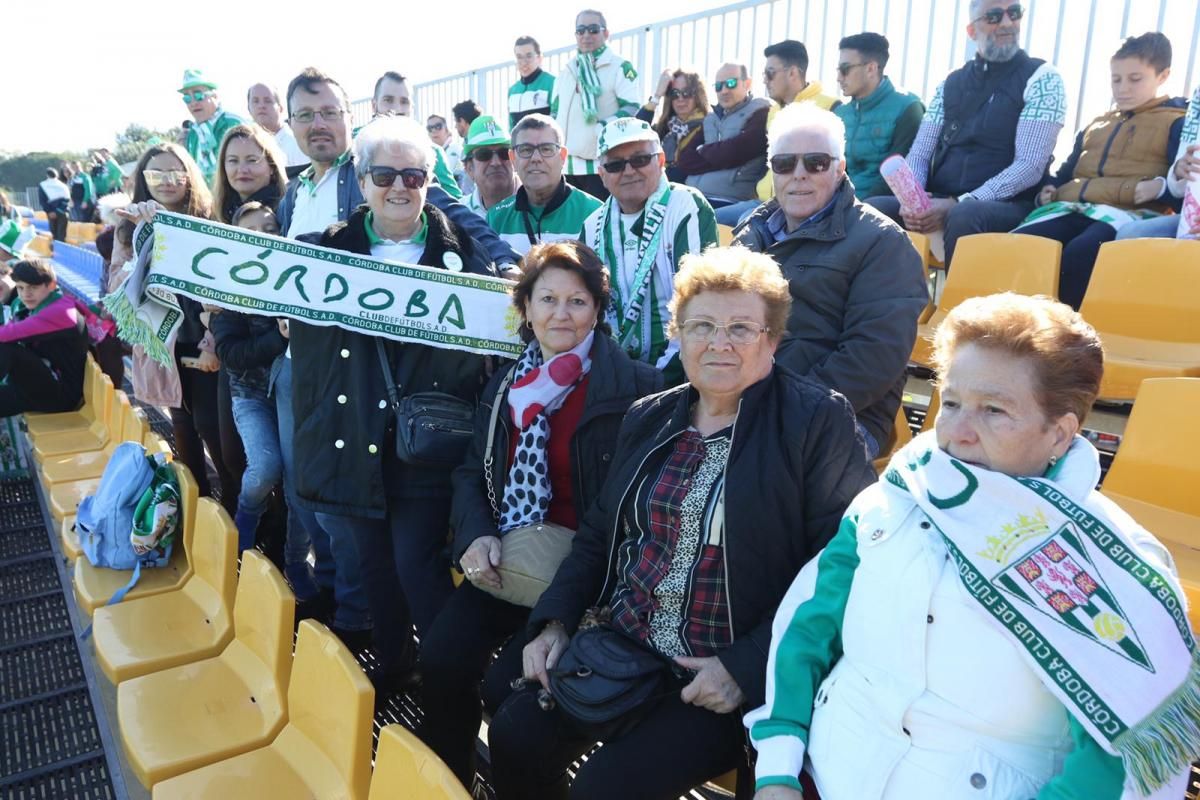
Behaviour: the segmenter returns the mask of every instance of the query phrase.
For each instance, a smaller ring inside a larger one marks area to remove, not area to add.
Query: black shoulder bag
[[[472,438],[474,410],[469,403],[450,394],[432,391],[422,392],[400,397],[382,340],[376,337],[375,342],[380,363],[385,379],[389,401],[396,418],[396,455],[403,462],[414,466],[446,469],[457,466],[462,462]]]

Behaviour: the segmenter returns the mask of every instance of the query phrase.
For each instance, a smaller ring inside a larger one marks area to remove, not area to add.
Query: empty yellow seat
[[[152,792],[155,800],[175,798],[218,798],[222,800],[263,800],[267,798],[344,798],[348,800],[366,800],[368,794],[374,689],[349,651],[327,628],[309,619],[300,623],[287,700],[289,718],[285,727],[270,745],[202,767],[156,784]],[[417,797],[407,792],[400,797]]]
[[[393,724],[381,728],[374,769],[371,781],[369,800],[393,800],[397,798],[420,798],[424,800],[471,800],[471,795],[440,758],[416,736],[401,725]]]
[[[180,589],[97,608],[93,615],[96,658],[106,676],[115,684],[133,677],[214,656],[226,646],[232,637],[232,613],[236,583],[237,555],[237,532],[224,509],[209,497],[198,499],[190,556],[193,572]]]
[[[723,225],[717,225],[718,239],[718,246],[725,247],[732,245],[734,241],[733,232],[733,226]]]
[[[25,412],[24,425],[32,439],[43,433],[64,430],[75,430],[88,427],[96,418],[95,391],[99,375],[102,374],[94,358],[89,353],[85,359],[83,386],[83,405],[76,411],[53,413]],[[99,416],[103,418],[107,415],[103,413]]]
[[[127,441],[144,442],[149,427],[142,414],[129,400],[124,392],[115,392],[115,399],[120,426],[113,428],[114,434],[102,449],[98,450],[44,457],[40,465],[40,474],[44,485],[53,485],[91,479],[100,477],[112,453],[120,443]]]
[[[937,307],[925,323],[918,325],[918,333],[911,357],[912,362],[931,367],[932,337],[950,310],[967,299],[1007,291],[1028,295],[1044,295],[1055,297],[1057,293],[1062,245],[1056,241],[1041,237],[1018,234],[989,233],[966,236],[959,239],[955,251],[955,265],[948,275]]]
[[[49,258],[53,253],[53,239],[49,234],[39,233],[30,243],[27,249],[39,256]]]
[[[1105,400],[1132,401],[1143,379],[1159,377],[1200,377],[1200,284],[1196,270],[1200,260],[1200,241],[1169,239],[1138,239],[1109,242],[1101,246],[1080,312],[1099,334],[1105,348],[1105,367],[1099,396]]]
[[[82,554],[82,550],[77,532],[75,530],[75,518],[73,514],[64,517],[59,525],[60,539],[63,554],[68,562],[72,562]]]
[[[165,567],[144,570],[138,583],[126,596],[126,601],[180,588],[192,572],[189,557],[197,505],[198,487],[189,470],[181,462],[172,462],[180,487],[183,517],[183,536],[176,541],[169,564]],[[130,578],[131,572],[94,567],[85,557],[75,559],[73,575],[73,584],[77,603],[84,614],[91,616],[94,610],[106,603]]]
[[[1200,491],[1200,464],[1195,457],[1200,451],[1200,427],[1195,424],[1195,409],[1200,406],[1200,378],[1152,378],[1142,382],[1117,453],[1104,481],[1102,492],[1166,545],[1174,557],[1189,598],[1190,617],[1194,629],[1200,629]]]
[[[942,264],[936,263],[932,254],[930,241],[928,237],[920,233],[908,231],[908,236],[913,246],[917,250],[927,274],[936,269],[942,269]],[[931,291],[930,300],[918,319],[918,323],[926,323],[937,308]],[[930,281],[931,286],[935,284],[935,278],[931,276]]]
[[[98,380],[101,385],[96,391],[104,397],[96,411],[97,417],[85,428],[46,432],[31,437],[33,459],[39,466],[47,457],[101,449],[105,446],[111,437],[111,429],[118,416],[115,410],[117,403],[111,381],[106,375],[101,375]]]
[[[269,744],[286,724],[286,694],[292,663],[291,653],[295,600],[283,577],[267,558],[251,549],[243,554],[234,607],[234,638],[219,656],[122,682],[117,693],[119,726],[126,755],[135,774],[145,787],[194,769]]]

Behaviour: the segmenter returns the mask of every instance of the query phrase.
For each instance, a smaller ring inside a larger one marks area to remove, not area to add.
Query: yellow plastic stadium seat
[[[920,324],[910,360],[924,366],[931,366],[932,337],[950,310],[967,299],[1007,291],[1028,295],[1040,294],[1055,297],[1057,293],[1062,244],[1048,238],[1018,234],[991,233],[965,236],[957,242],[955,266],[949,273],[937,308],[926,323]]]
[[[50,456],[97,450],[103,448],[111,437],[111,428],[119,416],[115,411],[117,402],[111,381],[107,376],[101,375],[96,393],[103,397],[97,407],[95,420],[86,428],[48,432],[32,436],[32,452],[34,461],[39,465]]]
[[[723,225],[717,225],[718,239],[718,245],[722,247],[727,247],[732,245],[734,241],[733,232],[733,226]]]
[[[366,800],[369,786],[374,689],[351,654],[327,628],[309,619],[300,623],[287,698],[289,722],[270,745],[183,774],[154,785],[154,800],[178,798],[218,798],[222,800],[263,800],[267,798],[338,798],[346,800]],[[415,797],[410,792],[399,797]]]
[[[877,474],[882,474],[893,454],[911,441],[913,437],[908,423],[903,404],[901,404],[897,412],[892,433],[885,447],[881,449],[879,457],[874,460],[873,465]]]
[[[1125,401],[1133,400],[1143,379],[1159,377],[1200,377],[1200,281],[1195,270],[1200,260],[1200,241],[1169,239],[1140,239],[1110,242],[1101,246],[1080,312],[1099,334],[1105,349],[1105,366],[1100,393],[1102,399]]]
[[[68,562],[74,562],[82,553],[82,549],[78,535],[74,528],[76,516],[72,514],[63,518],[60,524],[60,540],[63,554]]]
[[[93,615],[96,660],[114,685],[133,677],[214,656],[226,646],[233,636],[232,616],[237,576],[237,531],[224,509],[213,499],[205,497],[198,500],[191,552],[192,574],[180,589],[97,608]]]
[[[940,392],[936,386],[933,387],[929,403],[926,410],[926,415],[923,420],[920,429],[917,433],[923,433],[933,429],[937,415],[940,409]]]
[[[732,770],[710,781],[709,785],[714,786],[731,794],[735,794],[737,790],[737,779],[738,775],[737,770]]]
[[[1175,560],[1189,598],[1190,617],[1194,629],[1200,630],[1200,491],[1200,463],[1195,459],[1200,447],[1200,428],[1194,424],[1195,409],[1200,406],[1200,378],[1153,378],[1142,382],[1115,458],[1101,490],[1167,546]]]
[[[34,218],[43,221],[48,221],[48,216],[46,212],[38,210],[34,212]]]
[[[941,268],[940,264],[935,266],[928,237],[920,233],[908,231],[908,236],[913,246],[917,251],[922,260],[922,263],[927,274],[932,270]],[[926,323],[937,308],[932,296],[918,319],[918,323]],[[931,281],[936,282],[935,276]]]
[[[127,594],[125,601],[178,589],[193,572],[189,559],[198,497],[198,487],[189,470],[180,462],[173,462],[180,488],[183,516],[183,536],[174,546],[170,563],[165,567],[144,570],[137,585]],[[85,558],[77,558],[74,565],[73,582],[76,599],[81,611],[89,617],[128,582],[132,572],[95,567]]]
[[[424,800],[471,800],[471,795],[439,757],[417,737],[401,725],[393,724],[381,728],[374,769],[371,781],[369,800],[394,800],[398,798],[420,798]]]
[[[40,466],[43,485],[51,485],[100,478],[111,455],[119,444],[128,441],[144,442],[148,427],[141,413],[128,399],[124,392],[116,392],[116,398],[119,427],[114,426],[114,434],[103,448],[99,450],[45,457]]]
[[[48,258],[52,256],[53,252],[53,238],[48,234],[39,233],[30,243],[26,248],[40,257]]]
[[[110,415],[108,431],[108,440],[101,449],[68,454],[46,455],[38,466],[47,489],[49,508],[54,519],[59,520],[74,513],[82,499],[97,490],[103,469],[112,451],[125,440],[123,433],[128,417],[127,411],[131,406],[124,392],[117,392]],[[86,468],[76,473],[73,467],[78,463]],[[134,428],[133,434],[138,437],[142,430]],[[47,474],[47,465],[53,465]]]
[[[98,377],[102,373],[93,357],[88,353],[85,361],[83,383],[83,405],[76,411],[53,413],[25,412],[24,418],[25,428],[32,439],[43,433],[64,430],[76,430],[89,427],[96,418],[95,388]]]
[[[292,665],[292,633],[294,626],[295,600],[283,577],[266,557],[254,550],[244,551],[233,611],[235,636],[219,656],[121,682],[117,692],[118,721],[125,753],[136,776],[147,789],[165,779],[269,744],[286,724],[286,693]]]

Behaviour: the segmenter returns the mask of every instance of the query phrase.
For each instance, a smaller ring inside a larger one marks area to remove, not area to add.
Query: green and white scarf
[[[938,447],[933,431],[917,437],[893,457],[883,477],[887,490],[907,493],[936,526],[956,564],[965,593],[978,603],[986,618],[1011,641],[1046,686],[1105,751],[1121,757],[1129,784],[1145,797],[1185,771],[1200,749],[1200,667],[1182,590],[1176,576],[1160,568],[1133,535],[1147,536],[1132,521],[1111,512],[1095,492],[1084,498],[1070,497],[1055,477],[1074,459],[1097,461],[1096,450],[1078,436],[1064,458],[1044,478],[1016,478],[961,462]]]
[[[664,175],[658,188],[645,207],[643,225],[638,245],[636,266],[626,297],[622,287],[625,251],[620,207],[615,198],[608,199],[603,207],[602,216],[595,230],[592,248],[603,256],[611,271],[610,283],[612,298],[607,314],[608,321],[621,347],[635,359],[646,361],[649,357],[653,336],[651,326],[652,314],[643,312],[643,307],[649,293],[655,266],[662,254],[660,243],[666,224],[667,208],[672,189]],[[669,264],[668,273],[673,274],[675,265]]]
[[[122,267],[122,281],[113,292],[101,299],[102,304],[116,323],[120,338],[132,346],[141,346],[146,355],[162,365],[174,368],[174,349],[175,339],[183,319],[182,309],[174,293],[160,287],[147,285],[156,247],[153,225],[143,223],[138,226],[133,237],[134,259]]]
[[[1013,232],[1020,232],[1023,227],[1073,214],[1080,214],[1092,220],[1105,223],[1118,230],[1129,223],[1160,216],[1157,212],[1141,209],[1124,209],[1109,205],[1085,202],[1055,201],[1039,207],[1030,213]]]
[[[219,109],[208,120],[198,123],[194,121],[189,130],[195,133],[197,141],[196,153],[192,154],[207,182],[211,182],[216,172],[218,154],[221,142],[216,133],[216,126],[224,112]]]
[[[575,73],[579,85],[584,117],[587,124],[598,122],[597,99],[601,95],[602,89],[596,65],[596,61],[605,50],[607,46],[602,46],[596,50],[589,53],[577,52]]]

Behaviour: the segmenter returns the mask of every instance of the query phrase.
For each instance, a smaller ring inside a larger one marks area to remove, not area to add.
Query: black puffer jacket
[[[349,516],[383,518],[387,511],[387,495],[410,497],[448,496],[450,489],[450,470],[416,468],[397,462],[385,477],[384,458],[394,461],[395,444],[394,415],[387,400],[387,390],[373,337],[332,326],[324,327],[293,321],[290,325],[294,419],[294,480],[299,502],[309,510]],[[445,392],[475,404],[483,385],[485,358],[467,352],[383,339],[396,384],[404,395],[427,391]],[[458,254],[467,273],[492,274],[483,251],[441,212],[429,203],[424,208],[429,230],[420,264],[444,270],[443,257],[449,250]],[[300,236],[303,241],[367,256],[371,248],[365,229],[366,206],[360,206],[346,222],[337,222],[320,235]]]
[[[270,390],[275,372],[272,366],[288,347],[288,341],[279,331],[277,318],[224,310],[210,317],[210,329],[216,339],[216,349],[222,368],[228,370],[232,394],[237,397],[266,397]]]
[[[718,656],[746,696],[745,705],[752,708],[764,703],[766,670],[774,613],[799,570],[831,539],[849,502],[876,479],[854,425],[853,412],[844,398],[817,383],[777,366],[768,377],[746,389],[741,399],[726,469],[725,561],[734,643]],[[617,580],[616,557],[623,516],[637,511],[629,507],[631,488],[646,475],[643,468],[656,452],[664,456],[672,441],[691,426],[690,407],[698,395],[687,383],[638,402],[630,410],[621,429],[614,462],[599,500],[592,506],[575,536],[572,551],[531,613],[526,633],[532,638],[551,620],[560,620],[572,633],[588,606],[608,604]]]
[[[591,364],[582,417],[570,443],[572,470],[573,502],[578,520],[584,519],[585,513],[599,495],[611,465],[622,420],[633,402],[662,388],[662,374],[651,366],[631,359],[606,334],[596,333],[590,353]],[[512,367],[498,370],[485,390],[476,414],[474,440],[463,463],[453,474],[454,491],[452,521],[455,530],[454,557],[455,562],[476,538],[499,534],[487,492],[483,462],[492,410],[501,383]],[[493,446],[494,459],[492,477],[499,504],[507,479],[506,466],[512,427],[506,391],[498,418]]]

